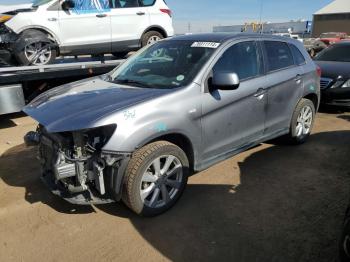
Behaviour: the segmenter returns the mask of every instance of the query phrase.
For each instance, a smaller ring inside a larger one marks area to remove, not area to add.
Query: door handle
[[[97,14],[96,17],[101,18],[107,17],[107,14]]]
[[[260,100],[265,96],[266,92],[266,90],[262,88],[259,88],[255,94],[254,93],[254,97],[258,98]]]
[[[301,83],[302,79],[301,75],[298,74],[295,78],[296,83],[299,84]]]
[[[140,11],[136,13],[136,14],[140,16],[145,15],[145,12]]]

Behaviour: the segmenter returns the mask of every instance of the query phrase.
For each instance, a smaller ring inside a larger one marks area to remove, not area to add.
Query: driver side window
[[[259,65],[259,58],[257,50],[256,42],[252,41],[247,41],[249,42],[244,42],[238,43],[232,46],[224,52],[224,53],[213,68],[213,73],[219,72],[223,72],[236,73],[241,81],[250,78],[258,76],[260,74]]]

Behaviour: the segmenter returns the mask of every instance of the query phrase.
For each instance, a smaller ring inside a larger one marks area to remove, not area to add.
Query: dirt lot
[[[350,113],[320,113],[318,117],[313,135],[307,144],[297,147],[265,144],[237,156],[191,178],[183,197],[174,208],[162,216],[150,219],[138,218],[122,204],[80,207],[71,205],[49,193],[39,180],[39,169],[34,150],[24,148],[22,138],[26,132],[35,128],[34,122],[23,115],[13,115],[0,118],[0,261],[168,261],[312,261],[331,261],[336,257],[338,237],[346,207],[350,199]]]

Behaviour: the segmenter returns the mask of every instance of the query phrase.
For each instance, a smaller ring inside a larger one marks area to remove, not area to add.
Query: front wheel
[[[51,40],[43,32],[36,30],[27,30],[21,35],[16,44],[19,51],[15,54],[16,58],[20,65],[45,65],[53,63],[55,61],[57,54],[53,44]]]
[[[315,118],[315,107],[312,101],[305,99],[301,99],[301,100],[296,107],[294,111],[290,126],[290,132],[288,137],[291,142],[295,144],[301,144],[306,142],[311,133],[313,126]]]
[[[126,205],[136,213],[142,216],[153,216],[158,215],[166,211],[173,206],[182,194],[186,186],[189,173],[189,163],[186,155],[180,148],[175,145],[165,141],[158,141],[145,146],[134,153],[128,165],[125,175],[125,181],[123,193],[123,200]]]

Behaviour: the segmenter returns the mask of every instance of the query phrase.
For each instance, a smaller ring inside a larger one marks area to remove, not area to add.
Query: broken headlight
[[[1,15],[0,16],[0,23],[4,23],[10,20],[10,18],[11,20],[13,16],[11,15],[3,14]]]
[[[110,125],[86,130],[83,132],[86,140],[86,149],[91,153],[95,152],[96,151],[100,151],[107,143],[115,132],[117,126],[114,124]]]

